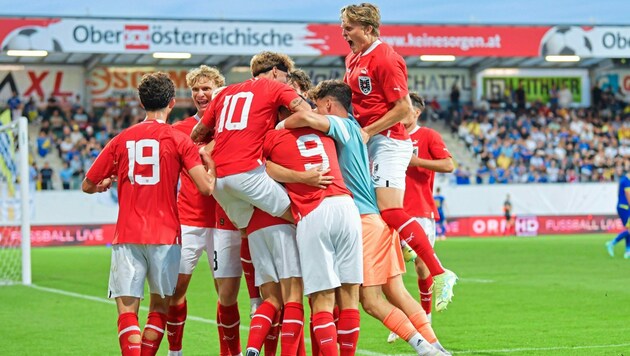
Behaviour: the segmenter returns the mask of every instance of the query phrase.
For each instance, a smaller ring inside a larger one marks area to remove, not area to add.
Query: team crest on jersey
[[[359,81],[359,87],[361,91],[364,95],[368,95],[372,91],[372,87],[371,78],[367,76],[360,76],[358,77]]]

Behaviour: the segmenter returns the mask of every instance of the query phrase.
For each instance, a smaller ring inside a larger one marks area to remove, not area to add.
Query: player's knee
[[[152,341],[157,340],[159,336],[158,332],[152,329],[145,329],[142,337],[147,340]],[[137,341],[140,342],[140,341],[141,340]]]

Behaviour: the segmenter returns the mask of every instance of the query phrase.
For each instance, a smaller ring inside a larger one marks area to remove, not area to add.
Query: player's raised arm
[[[394,106],[382,116],[382,117],[371,124],[363,128],[366,133],[371,137],[380,132],[384,131],[411,115],[412,111],[411,101],[408,94],[393,102]]]
[[[212,169],[206,170],[203,165],[198,165],[191,168],[188,172],[200,192],[204,195],[208,196],[212,194],[214,190],[216,178],[215,172]]]
[[[191,133],[191,139],[195,142],[202,142],[207,137],[210,132],[211,131],[209,127],[207,126],[200,120],[195,126],[192,132]]]
[[[276,127],[278,129],[282,128],[291,129],[305,127],[310,127],[319,131],[326,133],[330,130],[330,123],[328,119],[323,115],[318,114],[314,112],[302,110],[295,113],[290,116],[285,120],[281,121]]]

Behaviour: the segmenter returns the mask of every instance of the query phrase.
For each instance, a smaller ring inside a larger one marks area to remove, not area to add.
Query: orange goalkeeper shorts
[[[384,285],[389,279],[405,272],[405,266],[398,233],[384,222],[379,214],[367,214],[361,216],[362,221],[363,255],[363,263],[364,279],[363,286],[369,286]]]

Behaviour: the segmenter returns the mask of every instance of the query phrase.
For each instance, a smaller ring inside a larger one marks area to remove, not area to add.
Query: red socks
[[[265,339],[264,344],[265,355],[275,355],[276,353],[278,343],[279,339],[281,325],[280,322],[282,319],[282,314],[283,316],[282,309],[275,314],[274,321]]]
[[[298,354],[298,349],[300,344],[300,340],[303,339],[304,312],[302,303],[290,302],[284,305],[284,314],[281,331],[281,355],[293,356]]]
[[[131,313],[123,313],[118,316],[118,335],[121,351],[123,356],[141,356],[141,335],[137,314],[129,312]]]
[[[337,346],[337,331],[334,322],[332,313],[328,312],[320,312],[313,315],[313,332],[315,335],[315,339],[311,341],[318,344],[319,350],[319,354],[323,356],[334,356],[338,355]]]
[[[237,355],[241,353],[240,338],[240,333],[239,329],[240,323],[240,316],[238,308],[238,302],[230,306],[224,306],[218,303],[217,313],[218,311],[218,329],[221,340],[224,341],[227,347],[228,355]],[[224,355],[222,348],[221,355]]]
[[[250,252],[247,238],[242,238],[241,241],[241,250],[240,248],[241,263],[244,274],[247,287],[250,299],[260,298],[259,288],[255,286],[255,269],[252,260]]]
[[[142,337],[141,356],[152,356],[156,355],[159,347],[163,338],[167,320],[167,316],[168,315],[156,312],[148,312],[148,319],[143,332]]]
[[[178,351],[182,350],[182,344],[184,328],[187,315],[187,303],[185,300],[182,304],[178,305],[170,305],[167,318],[167,336],[169,344],[169,350],[174,351]]]
[[[251,321],[249,332],[249,336],[247,344],[247,349],[253,348],[260,353],[262,347],[273,324],[274,319],[277,313],[276,308],[270,302],[264,301],[256,311]]]
[[[356,352],[357,344],[359,336],[360,324],[360,314],[358,309],[345,309],[340,311],[337,330],[340,352],[340,356],[353,356]]]
[[[425,312],[427,316],[431,314],[432,294],[431,288],[433,284],[433,278],[429,275],[427,279],[418,278],[418,284],[420,295],[420,303]]]
[[[384,221],[390,226],[396,229],[402,238],[418,255],[428,268],[432,275],[435,276],[445,272],[431,245],[428,238],[421,225],[412,217],[401,208],[394,208],[381,211],[381,215]]]

